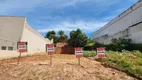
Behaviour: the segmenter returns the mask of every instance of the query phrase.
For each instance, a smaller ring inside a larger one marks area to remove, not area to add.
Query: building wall
[[[17,42],[21,41],[28,42],[28,52],[24,53],[22,53],[22,56],[31,55],[37,53],[44,52],[46,51],[45,46],[46,44],[53,43],[53,40],[49,41],[50,40],[46,39],[42,36],[36,31],[32,28],[30,27],[26,21],[26,18],[24,17],[7,16],[0,16],[0,55],[0,59],[8,58],[17,57],[19,56],[19,52],[17,52]],[[6,50],[2,50],[1,47],[4,47],[2,46],[6,46],[7,49]],[[13,50],[8,50],[8,47],[13,47]]]
[[[0,60],[5,59],[14,58],[18,58],[20,53],[16,51],[10,51],[0,50]],[[31,56],[29,55],[40,54],[47,54],[45,53],[29,53],[25,52],[27,53],[22,53],[21,56],[29,56],[27,55]]]
[[[132,40],[132,42],[138,44],[138,43],[142,43],[142,23],[140,24],[130,28],[130,37]]]
[[[29,26],[27,22],[25,22],[25,24],[22,36],[21,41],[28,42],[28,51],[29,53],[40,52],[45,52],[46,50],[45,46],[47,45],[45,44],[53,43],[53,41],[51,41],[47,39],[46,39],[43,37],[33,29]]]
[[[126,35],[121,33],[123,32],[128,29],[128,28],[134,24],[138,23],[138,22],[142,21],[142,1],[140,1],[134,5],[120,15],[107,24],[92,35],[91,39],[100,43],[102,43],[107,44],[111,42],[111,40],[110,42],[111,38],[117,38],[125,36]],[[140,24],[138,25],[136,26],[138,27],[134,26],[133,25],[133,29],[132,27],[129,32],[131,33],[128,33],[132,35],[130,37],[130,35],[127,37],[131,38],[133,43],[142,43],[142,38],[140,37],[142,32],[141,31],[140,29],[139,31],[139,27],[141,26]],[[107,35],[107,38],[104,38],[105,35]],[[139,38],[139,40],[137,40],[135,39]]]
[[[13,47],[14,50],[18,49],[17,48],[17,42],[20,41],[24,25],[25,18],[23,17],[14,17],[0,16],[0,51],[2,46],[6,46],[6,47],[8,51],[8,47]]]

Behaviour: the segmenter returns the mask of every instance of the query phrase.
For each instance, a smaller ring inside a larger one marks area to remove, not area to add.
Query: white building
[[[21,41],[28,42],[28,52],[27,54],[35,53],[40,52],[45,52],[46,50],[45,45],[51,43],[53,43],[53,41],[51,41],[47,39],[46,39],[42,36],[36,31],[32,28],[31,28],[27,22],[25,17],[21,17],[5,16],[0,16],[0,57],[14,57],[18,56],[16,52],[17,52],[17,42],[23,42]],[[13,53],[13,54],[11,53],[12,51]],[[10,52],[9,54],[7,53]]]
[[[112,38],[117,38],[121,37],[124,38],[128,38],[132,40],[132,43],[142,43],[142,0],[139,1],[131,7],[125,11],[117,17],[104,26],[94,33],[91,37],[91,39],[99,43],[105,44],[109,44],[110,43]]]

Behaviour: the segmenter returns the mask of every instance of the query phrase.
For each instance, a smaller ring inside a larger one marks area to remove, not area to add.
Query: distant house
[[[53,43],[53,41],[51,41],[48,39],[46,39],[37,32],[37,31],[30,27],[28,23],[27,22],[25,17],[21,17],[5,16],[0,16],[0,51],[17,51],[17,42],[23,41],[24,42],[28,42],[28,53],[43,52],[45,52],[46,51],[45,46],[45,45],[49,43]]]
[[[132,44],[133,43],[137,44],[142,43],[142,0],[139,0],[138,2],[128,9],[121,14],[117,17],[101,28],[97,31],[91,36],[91,40],[92,40],[99,43],[103,44],[107,44],[111,43],[111,39],[114,38],[127,38],[132,40]]]

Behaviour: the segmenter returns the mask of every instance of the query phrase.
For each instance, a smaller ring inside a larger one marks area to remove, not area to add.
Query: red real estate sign
[[[18,42],[18,52],[23,53],[23,52],[27,52],[27,42]]]
[[[97,54],[98,58],[104,58],[105,54],[105,48],[97,48]]]
[[[83,52],[82,48],[75,48],[75,52],[76,58],[80,58],[83,57]]]
[[[47,44],[46,46],[48,54],[54,54],[54,44]]]

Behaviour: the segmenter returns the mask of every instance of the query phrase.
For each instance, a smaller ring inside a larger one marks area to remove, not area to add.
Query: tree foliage
[[[45,37],[45,38],[49,38],[47,39],[52,40],[53,38],[55,44],[58,40],[58,36],[57,38],[56,33],[53,29],[52,31],[48,31]]]
[[[59,36],[56,36],[56,32],[52,30],[52,31],[47,32],[46,36],[45,37],[51,40],[52,39],[54,39],[54,43],[61,42],[68,42],[68,41],[73,44],[70,44],[74,47],[85,47],[87,43],[90,45],[95,45],[92,43],[89,44],[88,41],[88,36],[87,38],[86,34],[82,33],[83,32],[79,29],[78,28],[75,32],[74,30],[70,32],[70,39],[68,39],[68,36],[63,33],[65,32],[61,30],[58,32]]]
[[[62,30],[61,30],[57,33],[61,36],[63,36],[64,35],[64,31]]]
[[[95,42],[89,39],[87,40],[87,44],[86,44],[84,49],[87,50],[94,50]]]
[[[61,30],[57,33],[59,34],[58,42],[68,42],[68,36],[64,34],[64,32],[65,31]]]
[[[95,44],[92,40],[88,39],[86,46],[87,47],[93,47]]]
[[[83,32],[79,29],[78,28],[75,32],[74,30],[70,32],[70,40],[69,40],[72,44],[72,46],[77,47],[84,47],[87,43],[88,38],[87,38],[86,34],[82,33]]]
[[[49,38],[47,39],[52,40],[53,39],[55,44],[58,42],[68,42],[68,36],[63,33],[65,32],[61,30],[58,32],[59,36],[57,36],[55,31],[53,29],[52,31],[48,31],[45,37],[45,38]]]
[[[45,37],[51,40],[52,39],[54,39],[56,35],[56,32],[54,30],[47,32],[47,33]]]
[[[122,38],[116,39],[115,38],[111,40],[112,42],[109,46],[110,50],[117,51],[123,51],[121,50],[125,49],[130,45],[131,41],[130,39],[126,39]]]
[[[68,36],[66,35],[61,35],[63,36],[59,36],[58,41],[59,42],[68,42]]]

